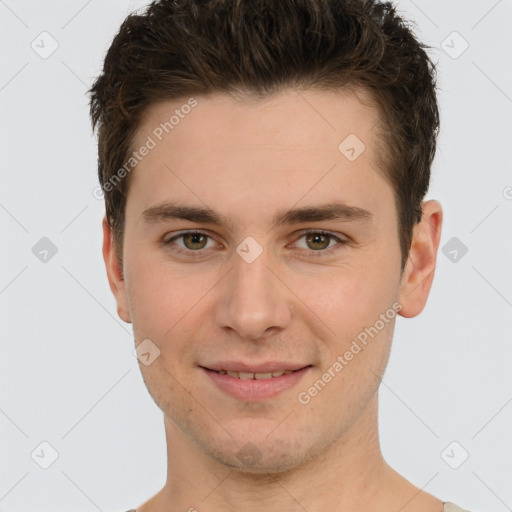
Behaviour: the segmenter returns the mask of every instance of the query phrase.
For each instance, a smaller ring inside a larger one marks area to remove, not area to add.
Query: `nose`
[[[237,254],[234,255],[233,268],[223,280],[223,286],[216,292],[220,295],[215,308],[216,322],[220,328],[236,331],[240,338],[254,341],[278,332],[286,328],[292,317],[291,293],[279,278],[279,265],[273,264],[265,248],[262,253],[256,260],[249,262],[245,260]]]

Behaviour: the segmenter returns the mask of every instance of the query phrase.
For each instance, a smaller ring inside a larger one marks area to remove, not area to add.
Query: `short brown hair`
[[[156,0],[141,13],[133,13],[125,19],[106,54],[103,70],[90,89],[90,112],[93,130],[98,126],[98,171],[100,184],[104,192],[107,219],[112,230],[117,255],[121,264],[126,200],[131,173],[113,186],[107,186],[129,158],[132,142],[144,111],[157,101],[218,92],[235,94],[245,93],[264,98],[289,87],[339,91],[344,86],[359,86],[370,92],[380,111],[379,140],[384,151],[378,167],[394,189],[403,270],[409,254],[414,226],[422,217],[421,203],[429,187],[431,165],[435,154],[439,117],[436,93],[435,67],[425,52],[426,46],[416,39],[411,28],[390,3],[371,0]]]

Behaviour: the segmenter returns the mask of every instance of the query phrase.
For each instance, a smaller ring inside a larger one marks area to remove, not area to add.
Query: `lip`
[[[256,401],[272,398],[292,388],[311,370],[312,366],[307,366],[296,370],[289,374],[262,380],[254,379],[245,380],[230,376],[226,374],[220,374],[213,370],[205,367],[200,367],[203,372],[208,376],[221,391],[237,399],[247,401]],[[260,366],[258,371],[252,370],[259,367],[253,365],[244,367],[238,365],[232,366],[232,370],[226,367],[219,368],[228,371],[246,371],[252,373],[263,373],[267,370],[274,371],[281,369],[285,370],[288,369],[293,370],[293,368],[285,368],[286,364],[273,368],[269,365],[265,366]]]
[[[301,369],[309,365],[298,363],[293,363],[282,361],[272,361],[256,364],[248,364],[243,362],[229,361],[222,361],[206,365],[200,365],[204,368],[217,371],[222,370],[237,372],[264,373],[282,370],[285,371],[295,371]]]

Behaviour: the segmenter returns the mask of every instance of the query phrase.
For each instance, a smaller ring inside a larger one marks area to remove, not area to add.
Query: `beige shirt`
[[[465,510],[450,502],[444,502],[444,505],[443,512],[469,512]]]

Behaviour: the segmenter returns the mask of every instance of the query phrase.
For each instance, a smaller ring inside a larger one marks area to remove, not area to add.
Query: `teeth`
[[[278,377],[284,374],[286,372],[282,370],[279,371],[276,371],[272,372],[272,377]]]
[[[255,373],[254,376],[255,379],[262,380],[269,379],[273,377],[272,373]]]
[[[285,375],[291,374],[293,372],[290,370],[280,370],[272,372],[261,373],[241,372],[237,372],[221,370],[218,370],[217,373],[222,374],[226,374],[234,378],[238,378],[244,380],[256,379],[257,380],[264,380]]]

